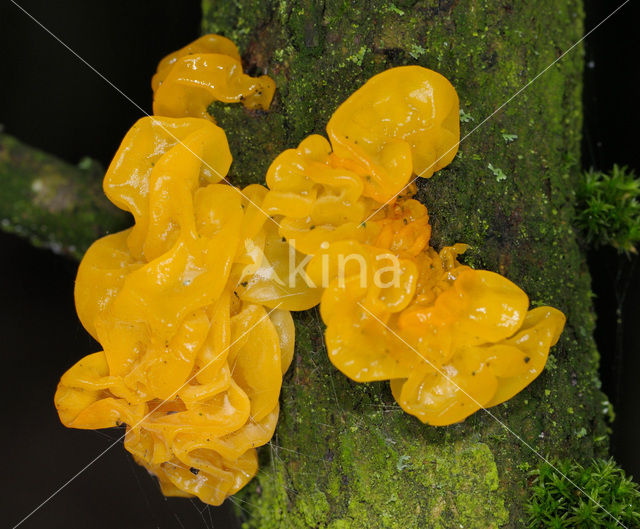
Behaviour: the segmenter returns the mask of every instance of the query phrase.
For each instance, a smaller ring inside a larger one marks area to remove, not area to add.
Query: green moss
[[[209,0],[203,0],[202,4],[203,16],[202,33],[215,33],[223,35],[229,38],[243,51],[246,47],[248,42],[256,37],[256,29],[271,18],[273,10],[273,2],[265,2],[261,0],[251,0],[220,2]]]
[[[562,460],[544,464],[530,473],[531,491],[527,507],[529,515],[528,526],[534,529],[545,527],[560,529],[586,528],[591,529],[621,527],[638,527],[640,523],[640,489],[613,460],[595,460],[585,466],[570,460]]]
[[[627,253],[636,252],[635,246],[640,240],[640,181],[630,169],[614,165],[610,174],[592,170],[585,173],[577,189],[577,202],[576,223],[584,232],[588,242],[596,247],[600,246],[611,245],[619,251]]]
[[[435,247],[462,241],[472,246],[463,259],[471,265],[500,272],[524,288],[534,305],[551,304],[566,312],[568,325],[553,353],[551,367],[515,398],[490,412],[537,451],[559,457],[578,454],[586,459],[606,454],[607,430],[597,375],[598,355],[592,337],[594,324],[590,296],[590,278],[572,226],[574,191],[579,181],[578,161],[581,123],[582,50],[577,47],[498,112],[493,112],[576,42],[582,33],[582,4],[578,0],[529,2],[398,0],[355,1],[327,0],[323,3],[279,1],[265,2],[258,8],[261,19],[249,20],[254,1],[239,0],[216,11],[217,2],[205,0],[205,29],[237,34],[246,63],[272,75],[278,86],[272,107],[266,115],[253,115],[241,109],[211,109],[229,133],[234,155],[234,178],[263,183],[264,171],[279,148],[293,147],[309,133],[323,133],[328,117],[350,93],[376,72],[401,64],[419,64],[442,72],[456,86],[467,120],[463,120],[460,153],[451,165],[428,180],[419,181],[418,198],[429,207]],[[263,465],[259,476],[241,495],[247,527],[308,527],[311,519],[319,527],[416,527],[492,526],[522,527],[526,521],[524,479],[528,468],[538,467],[538,456],[491,417],[481,411],[459,425],[442,428],[426,427],[397,408],[386,384],[354,384],[332,368],[322,344],[322,327],[315,311],[297,316],[298,342],[296,359],[283,387],[280,422],[272,446],[262,451]],[[478,489],[475,497],[464,488],[469,481]],[[475,461],[480,471],[473,476],[467,461]],[[584,428],[587,435],[575,437]]]

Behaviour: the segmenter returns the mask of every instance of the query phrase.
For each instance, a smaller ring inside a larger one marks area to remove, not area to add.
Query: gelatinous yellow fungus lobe
[[[413,174],[428,177],[451,162],[457,152],[459,140],[459,103],[456,91],[448,80],[437,72],[417,66],[406,66],[387,70],[373,77],[347,99],[334,113],[327,126],[327,131],[334,151],[338,157],[352,159],[362,166],[369,176],[365,184],[365,195],[372,197],[379,202],[390,200],[403,189]]]
[[[232,42],[221,36],[212,34],[201,37],[189,45],[165,57],[159,64],[158,69],[152,80],[154,95],[153,111],[157,115],[175,117],[198,117],[213,120],[206,110],[213,101],[225,103],[242,103],[246,108],[268,110],[275,91],[275,82],[269,76],[252,77],[244,74],[238,50]]]
[[[538,307],[528,312],[522,325],[518,331],[508,339],[504,340],[492,348],[486,362],[499,380],[498,389],[486,406],[494,406],[509,399],[519,392],[538,376],[545,366],[550,348],[556,344],[563,329],[566,319],[563,313],[553,307]]]
[[[380,231],[373,243],[374,246],[387,249],[397,255],[416,257],[428,246],[431,234],[431,228],[427,208],[419,202],[413,199],[406,199],[390,205],[383,210],[383,214],[377,217],[380,227]]]
[[[130,252],[137,258],[142,258],[152,213],[150,209],[150,194],[162,194],[165,181],[175,186],[185,184],[188,194],[194,185],[198,185],[200,181],[211,183],[219,182],[227,173],[231,163],[231,156],[224,131],[212,123],[198,118],[178,119],[152,116],[142,118],[128,131],[110,165],[104,178],[104,191],[108,198],[120,208],[133,214],[135,222],[128,244]],[[175,197],[166,192],[160,203],[175,210],[185,203],[184,197]],[[184,162],[187,166],[179,174],[167,181],[166,164],[179,165]],[[173,203],[169,206],[169,196]],[[156,167],[162,160],[160,167]]]
[[[455,338],[449,349],[450,360],[444,363],[425,362],[408,376],[391,381],[391,387],[395,398],[403,409],[432,425],[446,425],[461,421],[479,409],[497,405],[513,397],[533,381],[542,371],[546,362],[550,347],[556,344],[564,326],[565,316],[559,311],[551,307],[538,307],[528,312],[515,333],[507,338],[494,342],[487,341],[478,345],[459,344]],[[425,358],[432,348],[430,343],[421,343],[416,347],[425,352]]]
[[[159,63],[156,72],[152,78],[152,90],[155,92],[160,85],[166,78],[172,67],[176,64],[178,60],[186,56],[203,53],[224,55],[241,62],[240,54],[235,44],[230,40],[225,37],[215,34],[207,34],[199,38],[182,48],[164,57]]]
[[[543,370],[550,347],[556,343],[564,325],[564,314],[550,307],[541,307],[528,311],[529,302],[525,293],[509,280],[493,272],[473,270],[457,262],[456,255],[464,251],[464,245],[443,248],[438,254],[419,237],[406,237],[397,229],[402,249],[418,247],[410,241],[417,241],[424,247],[417,255],[405,250],[388,252],[374,246],[355,242],[333,245],[328,256],[316,256],[308,266],[309,276],[316,277],[322,272],[321,259],[330,275],[330,282],[322,297],[321,314],[327,326],[326,341],[330,359],[338,369],[356,381],[390,380],[394,397],[405,411],[432,425],[446,425],[461,421],[479,409],[504,402],[527,386]],[[409,206],[413,218],[402,224],[410,234],[423,218],[417,206]],[[357,257],[351,262],[340,261],[342,253]],[[391,276],[377,275],[384,265]],[[389,241],[383,233],[377,240]],[[390,218],[397,223],[397,211]],[[399,247],[386,243],[387,248]],[[383,266],[377,262],[386,259]]]
[[[394,239],[394,244],[405,245],[400,239],[410,237],[408,232],[388,217],[383,224],[377,221],[388,214],[380,210],[381,204],[392,203],[399,198],[406,208],[417,208],[417,201],[404,201],[416,191],[410,180],[415,173],[426,177],[451,162],[456,153],[459,138],[458,99],[454,89],[444,77],[430,70],[416,66],[390,69],[372,78],[335,111],[327,127],[330,142],[318,135],[311,135],[301,142],[298,148],[285,151],[274,160],[267,173],[267,184],[270,190],[265,200],[265,208],[279,220],[281,235],[303,253],[313,255],[326,252],[332,243],[351,239],[386,247]],[[422,223],[412,225],[414,248],[406,247],[402,250],[417,254],[429,239],[428,215]]]
[[[393,68],[373,77],[337,109],[327,125],[329,141],[318,135],[309,136],[295,149],[289,149],[276,158],[267,172],[268,191],[262,206],[280,222],[279,235],[303,253],[313,256],[304,272],[313,284],[326,286],[321,299],[321,314],[327,326],[326,339],[329,356],[336,367],[355,381],[391,380],[394,397],[406,411],[435,426],[459,422],[482,407],[502,403],[530,383],[543,369],[549,349],[558,339],[564,324],[564,315],[548,306],[528,311],[529,301],[525,293],[509,280],[493,272],[471,270],[456,259],[467,247],[459,243],[438,252],[428,246],[431,230],[427,208],[409,197],[416,191],[409,185],[414,175],[429,177],[454,159],[459,143],[458,97],[452,85],[438,73],[416,66]]]
[[[314,288],[311,283],[306,281],[304,270],[304,256],[298,252],[279,235],[277,223],[265,213],[264,202],[268,190],[261,185],[253,184],[241,190],[244,213],[242,228],[243,247],[235,261],[230,280],[235,286],[234,292],[239,299],[246,302],[260,304],[270,308],[288,310],[306,310],[318,304],[321,296],[321,288]]]
[[[262,233],[264,237],[264,245],[256,255],[257,258],[247,265],[238,281],[237,293],[240,299],[253,303],[261,304],[273,308],[278,307],[288,310],[305,310],[311,308],[319,303],[322,291],[320,282],[315,288],[313,283],[307,280],[304,268],[305,263],[304,256],[298,252],[279,235],[278,227],[273,220],[267,219],[264,223]]]
[[[311,135],[301,142],[297,149],[289,149],[280,154],[271,165],[267,173],[267,183],[269,190],[264,201],[264,210],[278,219],[280,235],[302,253],[314,255],[326,251],[330,243],[349,239],[364,240],[371,238],[371,231],[374,227],[363,222],[368,214],[374,211],[375,203],[370,199],[363,196],[363,176],[352,171],[331,155],[331,149],[328,141],[320,135]]]
[[[84,285],[82,289],[75,288],[75,300],[76,310],[80,320],[85,329],[96,339],[98,338],[95,322],[98,312],[110,305],[113,298],[121,289],[125,279],[131,272],[141,267],[143,263],[135,259],[130,253],[127,243],[131,229],[106,236],[94,242],[83,258],[78,269],[76,284]],[[100,282],[93,282],[95,278],[100,278]]]
[[[478,343],[496,342],[511,335],[521,326],[529,304],[528,298],[522,290],[506,278],[493,272],[469,269],[461,272],[446,290],[437,296],[433,304],[426,306],[414,305],[400,317],[399,324],[402,328],[411,329],[416,328],[416,334],[420,335],[425,326],[442,327],[451,327],[455,340],[474,345]]]
[[[273,286],[266,258],[274,262],[278,273],[287,276],[289,263],[283,257],[280,236],[265,225],[266,217],[259,208],[267,189],[252,185],[243,193],[221,182],[232,162],[224,132],[207,120],[150,117],[141,119],[126,136],[105,177],[105,191],[116,205],[134,214],[135,227],[97,240],[88,250],[79,268],[75,292],[77,311],[84,326],[100,343],[104,350],[85,357],[63,374],[54,400],[62,422],[69,427],[92,429],[126,424],[125,448],[142,464],[157,476],[166,495],[198,496],[202,501],[216,505],[245,485],[258,470],[255,448],[269,441],[276,425],[282,376],[292,359],[295,330],[287,306],[316,304],[317,292],[312,296],[295,285]],[[297,301],[278,306],[278,296]],[[248,284],[242,293],[237,292],[241,282]]]

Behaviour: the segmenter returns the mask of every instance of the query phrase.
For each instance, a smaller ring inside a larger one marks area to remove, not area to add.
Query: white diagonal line
[[[626,0],[584,35],[538,74],[523,86],[485,118],[461,139],[407,184],[391,198],[386,201],[362,222],[367,222],[372,218],[388,204],[392,202],[426,172],[433,168],[436,164],[454,150],[465,140],[519,95],[578,45],[629,2],[631,0]]]
[[[492,418],[501,426],[512,435],[537,456],[551,467],[596,505],[612,518],[616,523],[625,529],[629,529],[624,524],[597,501],[561,471],[547,459],[502,421],[486,408],[481,405],[475,398],[470,395],[445,373],[436,366],[380,319],[363,305],[358,301],[358,305],[396,337],[419,356],[425,362],[459,390]]]
[[[68,480],[57,489],[34,509],[16,524],[11,529],[16,529],[52,499],[85,471],[90,467],[112,448],[118,444],[125,438],[127,433],[137,427],[162,406],[177,395],[177,393],[193,380],[200,372],[204,370],[263,321],[270,316],[270,314],[278,308],[281,304],[278,304],[235,340],[224,349],[215,357],[202,367],[169,396],[148,413],[134,425],[129,427],[125,433],[117,439],[87,464]]]
[[[163,126],[161,122],[147,112],[105,76],[50,30],[31,14],[27,11],[14,0],[9,0],[19,9],[59,43],[96,74],[127,100],[146,116],[151,118],[154,124],[158,126],[178,143],[184,147],[195,157],[199,160],[210,170],[222,180],[230,184],[226,177],[222,175],[212,167],[203,159],[192,151],[188,146],[181,141],[170,131]],[[259,206],[255,203],[238,188],[232,185],[230,186],[280,228],[279,223]]]

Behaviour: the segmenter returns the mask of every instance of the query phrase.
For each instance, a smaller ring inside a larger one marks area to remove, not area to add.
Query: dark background
[[[78,323],[72,299],[76,263],[35,248],[18,238],[0,233],[0,345],[3,370],[0,398],[4,405],[2,442],[4,490],[0,497],[0,525],[13,526],[120,437],[122,430],[78,431],[61,427],[51,400],[60,375],[79,358],[98,347]],[[7,0],[0,0],[0,48],[3,52],[0,83],[0,121],[8,133],[73,163],[88,155],[107,165],[129,126],[141,116],[140,111]],[[150,80],[160,57],[194,39],[199,32],[200,14],[199,0],[156,0],[152,2],[68,0],[64,2],[17,0],[28,11],[147,112],[151,112]],[[135,463],[119,445],[108,451],[20,527],[29,528],[230,528],[229,506],[214,509],[196,501],[163,498],[153,478]],[[638,10],[632,2],[586,39],[585,102],[583,166],[608,170],[614,162],[640,170],[637,128],[640,118],[637,94],[640,78],[634,53],[638,46]],[[640,273],[633,273],[634,262],[607,249],[589,252],[598,321],[596,336],[602,357],[602,383],[617,413],[612,449],[618,462],[630,473],[639,476],[640,423],[636,410],[640,405]],[[602,20],[619,3],[587,1],[587,30]]]

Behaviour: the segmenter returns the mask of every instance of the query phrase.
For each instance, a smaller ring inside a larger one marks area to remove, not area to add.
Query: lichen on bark
[[[281,149],[293,147],[307,134],[322,133],[329,116],[347,96],[373,74],[395,65],[418,64],[437,70],[450,79],[460,95],[463,140],[456,161],[429,180],[420,181],[418,197],[430,209],[435,247],[462,241],[472,246],[463,259],[471,265],[501,272],[528,291],[533,305],[551,304],[568,315],[567,327],[542,376],[515,398],[487,413],[479,412],[461,424],[443,428],[428,427],[397,409],[386,384],[352,384],[328,362],[322,339],[323,328],[316,311],[297,315],[298,342],[296,358],[283,386],[280,422],[272,445],[261,452],[262,465],[258,477],[240,495],[237,502],[246,527],[461,527],[521,527],[525,522],[526,470],[537,465],[540,459],[523,441],[545,456],[590,458],[607,452],[606,399],[599,389],[588,271],[571,225],[581,126],[582,48],[576,47],[513,99],[509,99],[579,39],[583,30],[582,4],[578,0],[525,2],[441,0],[277,1],[245,0],[224,3],[203,0],[203,31],[222,33],[237,42],[250,71],[270,74],[279,86],[270,112],[254,113],[235,107],[212,104],[210,111],[227,132],[234,157],[230,180],[238,184],[263,181],[267,167]]]

